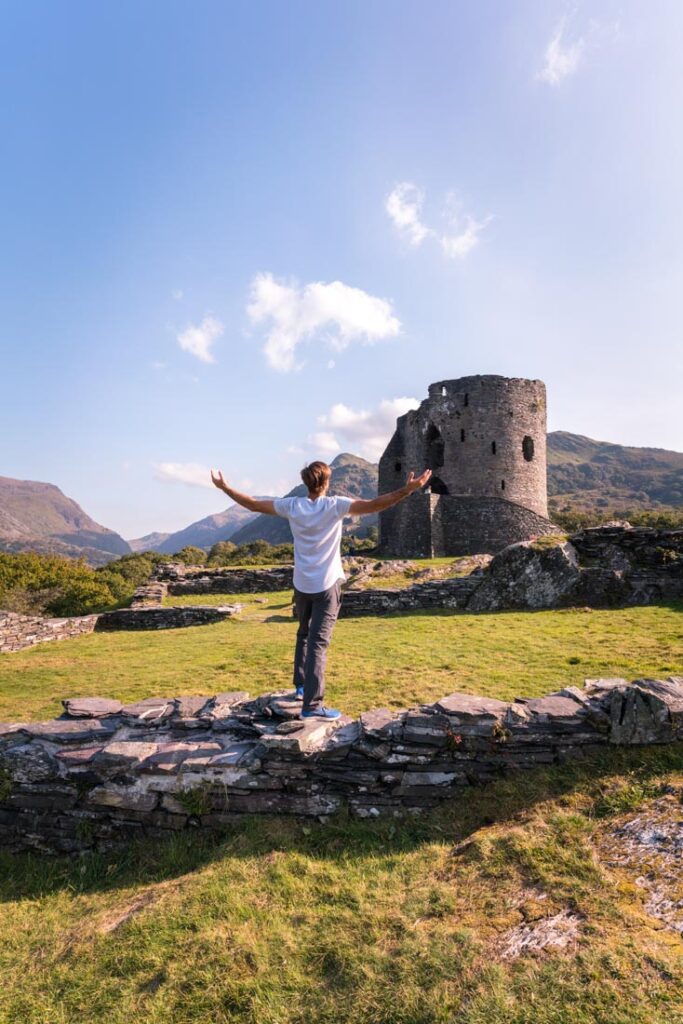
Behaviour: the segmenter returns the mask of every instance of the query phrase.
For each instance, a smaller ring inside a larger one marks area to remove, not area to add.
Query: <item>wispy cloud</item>
[[[553,86],[557,86],[566,78],[575,73],[579,66],[586,43],[585,37],[580,36],[571,41],[565,40],[566,18],[562,18],[556,27],[547,45],[544,56],[544,64],[542,68],[537,74],[537,78]]]
[[[154,464],[154,474],[157,479],[167,482],[180,483],[193,487],[213,488],[210,475],[210,469],[203,465],[195,463],[181,463],[163,462]]]
[[[224,326],[220,321],[212,316],[205,316],[199,325],[190,325],[176,337],[180,348],[206,363],[211,363],[215,362],[211,349],[212,344],[223,334]]]
[[[259,273],[252,281],[247,313],[253,324],[267,324],[263,350],[270,367],[281,372],[289,372],[304,365],[295,361],[296,348],[305,340],[319,339],[338,352],[356,340],[368,344],[395,337],[400,333],[401,325],[388,300],[373,296],[360,289],[336,281],[329,283],[315,282],[300,286],[276,280],[271,273]]]
[[[199,463],[179,463],[164,462],[153,464],[154,476],[163,482],[183,484],[187,486],[212,489],[214,488],[211,478],[211,471],[209,467]],[[235,479],[224,473],[226,481],[239,490],[247,492],[256,485],[252,478],[244,477]]]
[[[393,399],[384,399],[373,409],[354,409],[342,403],[337,403],[326,413],[318,417],[319,431],[310,435],[300,450],[311,456],[334,455],[345,449],[369,460],[377,460],[383,451],[395,428],[397,417],[419,406],[419,400],[411,397],[401,397]]]
[[[434,234],[433,230],[427,227],[421,220],[422,209],[424,202],[424,192],[414,184],[409,182],[401,182],[386,197],[385,208],[392,221],[398,230],[407,237],[411,245],[418,246],[430,235]]]
[[[492,219],[491,214],[480,220],[461,210],[454,200],[454,194],[450,193],[447,198],[449,230],[439,230],[424,223],[422,216],[425,192],[412,182],[401,182],[390,192],[385,201],[385,209],[400,234],[407,239],[411,246],[418,247],[428,238],[434,239],[439,245],[444,255],[450,259],[464,259],[478,243],[480,234]]]

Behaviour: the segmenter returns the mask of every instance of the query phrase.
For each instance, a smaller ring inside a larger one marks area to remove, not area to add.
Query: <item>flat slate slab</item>
[[[123,704],[117,700],[95,697],[83,697],[81,698],[69,698],[62,701],[66,714],[72,718],[99,718],[119,714],[123,708]]]
[[[147,698],[135,703],[123,706],[122,712],[125,717],[135,719],[144,723],[159,721],[170,717],[173,713],[175,709],[176,703],[174,699],[162,698]]]
[[[510,706],[509,702],[483,696],[475,696],[456,692],[437,701],[434,706],[439,711],[462,720],[487,718],[499,720],[504,716]]]
[[[20,730],[32,737],[59,742],[80,742],[99,739],[113,734],[116,728],[115,724],[109,720],[101,721],[97,719],[77,720],[57,719],[52,721],[24,724]]]

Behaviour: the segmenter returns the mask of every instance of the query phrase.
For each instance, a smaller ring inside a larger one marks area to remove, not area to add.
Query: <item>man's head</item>
[[[327,464],[321,461],[315,461],[301,469],[301,479],[307,488],[311,497],[317,497],[322,495],[327,491],[331,475],[331,469]]]

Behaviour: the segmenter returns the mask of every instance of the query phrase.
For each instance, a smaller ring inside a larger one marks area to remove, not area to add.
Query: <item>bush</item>
[[[588,528],[595,527],[614,520],[627,521],[634,527],[647,527],[666,530],[683,529],[683,509],[664,507],[660,509],[612,509],[589,510],[579,509],[566,505],[558,510],[551,502],[549,516],[551,521],[569,533]]]
[[[195,546],[189,545],[172,555],[173,561],[180,562],[187,565],[204,565],[207,561],[207,554],[205,550]]]
[[[293,543],[287,543],[273,545],[264,540],[258,540],[237,546],[229,540],[215,543],[208,554],[207,566],[218,567],[236,565],[261,565],[268,564],[289,563],[293,562]]]
[[[147,580],[154,566],[165,559],[153,552],[127,555],[95,570],[83,560],[27,552],[18,554],[0,553],[0,608],[24,614],[45,614],[59,616],[72,616],[97,612],[120,606],[130,600],[135,589]]]

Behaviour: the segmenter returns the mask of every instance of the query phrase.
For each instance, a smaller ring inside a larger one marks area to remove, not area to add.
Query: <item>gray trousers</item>
[[[324,673],[328,647],[341,604],[341,580],[337,580],[330,588],[318,593],[305,593],[294,588],[295,611],[299,624],[297,631],[294,664],[294,687],[304,687],[303,710],[313,710],[322,705],[325,688]]]

